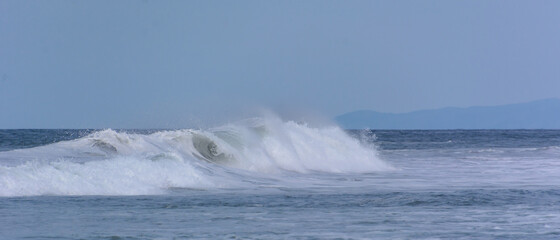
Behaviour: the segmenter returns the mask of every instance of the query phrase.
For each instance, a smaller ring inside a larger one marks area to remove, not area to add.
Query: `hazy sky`
[[[1,0],[0,5],[0,128],[147,128],[200,126],[259,107],[269,108],[282,114],[309,111],[329,117],[360,109],[395,112],[451,106],[496,105],[560,96],[560,1],[241,1],[21,1]]]

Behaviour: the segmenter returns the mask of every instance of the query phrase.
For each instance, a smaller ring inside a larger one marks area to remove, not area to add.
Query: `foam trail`
[[[163,194],[172,188],[214,189],[219,188],[251,188],[251,178],[264,178],[275,184],[282,184],[282,173],[291,172],[302,174],[313,172],[339,173],[360,172],[370,172],[390,170],[390,166],[378,158],[375,150],[364,146],[356,139],[350,137],[338,127],[313,128],[306,125],[293,122],[283,122],[275,117],[252,119],[207,130],[196,130],[190,129],[171,131],[162,131],[147,135],[118,132],[111,130],[99,131],[82,138],[34,148],[0,152],[0,196],[59,195],[120,195]]]
[[[55,195],[139,195],[164,193],[166,188],[175,187],[183,187],[188,188],[194,186],[201,188],[209,188],[214,186],[209,181],[191,166],[180,161],[148,161],[131,158],[118,158],[109,160],[93,161],[81,164],[64,161],[51,162],[47,164],[31,162],[14,168],[0,168],[0,181],[3,185],[0,191],[0,196]]]

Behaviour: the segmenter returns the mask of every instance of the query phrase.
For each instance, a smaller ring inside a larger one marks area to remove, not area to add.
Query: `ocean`
[[[256,118],[208,129],[146,130],[0,130],[0,239],[377,239],[560,239],[560,130],[345,130],[332,126],[311,126],[306,124],[267,118]]]

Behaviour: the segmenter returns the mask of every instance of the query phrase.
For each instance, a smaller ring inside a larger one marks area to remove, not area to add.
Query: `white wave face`
[[[63,195],[129,195],[162,194],[174,188],[211,189],[241,187],[251,183],[251,178],[272,178],[276,181],[281,181],[283,173],[290,172],[300,174],[315,172],[337,173],[385,171],[393,168],[379,159],[375,150],[362,144],[337,127],[314,128],[293,122],[283,122],[276,118],[259,118],[207,130],[190,130],[162,131],[147,135],[123,133],[110,130],[99,131],[82,138],[29,149],[0,152],[0,196]]]

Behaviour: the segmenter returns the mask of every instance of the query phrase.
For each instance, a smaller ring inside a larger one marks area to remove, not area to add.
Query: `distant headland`
[[[342,127],[346,129],[362,129],[366,128],[375,129],[560,129],[560,99],[545,99],[524,103],[493,106],[480,106],[464,108],[451,107],[439,109],[415,111],[406,113],[385,113],[368,110],[356,111],[340,115],[335,117],[335,121]]]

